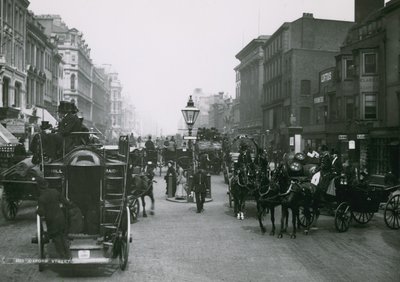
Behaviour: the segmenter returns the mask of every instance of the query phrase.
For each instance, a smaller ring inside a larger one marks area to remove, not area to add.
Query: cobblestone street
[[[205,213],[196,214],[195,204],[170,202],[165,200],[165,184],[163,178],[155,177],[158,182],[155,186],[156,202],[155,215],[144,218],[140,216],[137,222],[132,225],[133,242],[130,248],[129,267],[124,273],[113,267],[95,268],[87,266],[70,268],[72,266],[48,267],[43,273],[37,272],[37,265],[1,265],[2,281],[48,281],[63,280],[80,281],[84,280],[95,281],[283,281],[398,281],[400,276],[398,266],[400,262],[400,246],[398,231],[389,230],[385,225],[381,215],[377,214],[370,223],[365,226],[353,224],[347,233],[337,233],[333,226],[333,217],[321,216],[318,230],[312,230],[309,236],[299,233],[296,239],[290,239],[288,235],[280,239],[268,235],[270,224],[268,214],[265,220],[267,233],[262,235],[255,217],[255,202],[247,202],[247,218],[241,222],[237,220],[228,206],[226,187],[221,176],[212,176],[213,201],[205,204]],[[1,243],[2,257],[35,257],[37,253],[36,245],[30,244],[30,238],[34,233],[35,226],[32,206],[27,205],[14,223],[1,221],[3,239]],[[151,200],[147,199],[148,207]]]

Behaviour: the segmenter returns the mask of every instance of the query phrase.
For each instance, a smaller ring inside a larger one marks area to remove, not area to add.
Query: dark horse
[[[143,217],[147,217],[147,215],[145,207],[146,205],[145,200],[145,196],[146,196],[150,197],[151,201],[151,209],[150,214],[153,215],[154,213],[154,208],[155,202],[153,192],[154,173],[153,171],[154,167],[150,166],[148,166],[146,174],[140,175],[133,175],[131,180],[130,189],[130,194],[141,198],[143,210]]]
[[[289,208],[292,212],[292,232],[290,235],[292,239],[296,238],[297,224],[297,220],[299,216],[299,211],[301,206],[304,207],[304,211],[306,220],[306,227],[305,232],[307,235],[311,220],[310,208],[312,203],[313,193],[315,193],[311,184],[303,177],[290,177],[287,172],[288,168],[287,165],[280,165],[277,169],[276,175],[280,191],[279,194],[282,210],[280,231],[277,238],[281,238],[286,231],[289,214]]]
[[[258,194],[254,192],[258,189],[256,182],[256,171],[248,166],[245,167],[236,171],[238,172],[231,178],[230,183],[230,187],[234,202],[234,212],[238,219],[244,220],[244,216],[243,212],[246,199],[249,195],[253,195]]]
[[[263,234],[267,231],[266,230],[262,222],[263,215],[268,208],[271,213],[271,217],[272,229],[270,235],[275,235],[275,208],[281,204],[280,193],[280,186],[278,180],[278,175],[276,171],[272,176],[271,182],[269,181],[266,174],[262,174],[259,183],[258,195],[257,200],[257,213],[260,227]]]

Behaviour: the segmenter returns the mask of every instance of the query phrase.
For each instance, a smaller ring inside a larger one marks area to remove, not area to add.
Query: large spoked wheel
[[[301,227],[310,227],[314,220],[314,213],[312,209],[310,209],[310,217],[308,222],[305,214],[304,207],[300,207],[299,210],[298,218],[298,222]]]
[[[352,216],[351,215],[351,211],[350,206],[347,202],[342,202],[337,208],[335,212],[335,228],[340,232],[346,232],[349,228]]]
[[[39,215],[37,215],[37,235],[38,243],[39,259],[43,259],[45,258],[44,251],[44,234],[42,221]],[[39,272],[43,271],[44,269],[44,264],[39,262],[38,267]]]
[[[130,213],[130,217],[132,221],[132,222],[136,221],[139,214],[140,210],[139,200],[138,199],[131,196],[131,197],[128,198],[128,206]]]
[[[1,207],[2,213],[5,219],[8,220],[14,220],[17,214],[19,205],[19,201],[10,199],[5,195],[4,194],[1,200]]]
[[[399,229],[400,227],[400,194],[399,194],[390,198],[385,207],[384,214],[384,220],[387,226],[392,229]]]
[[[129,253],[130,233],[130,212],[128,207],[127,206],[126,213],[126,227],[124,226],[121,231],[120,242],[119,247],[120,245],[119,256],[119,262],[120,268],[121,270],[125,270],[127,266],[129,257]]]
[[[365,212],[356,212],[352,211],[352,216],[355,221],[360,224],[365,224],[369,222],[373,217],[374,214],[373,213]]]

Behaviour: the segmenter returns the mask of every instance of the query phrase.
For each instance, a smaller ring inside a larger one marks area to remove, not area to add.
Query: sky
[[[233,97],[235,96],[235,75],[234,68],[240,62],[234,57],[245,45],[258,36],[272,34],[285,22],[289,22],[300,18],[304,12],[313,14],[315,18],[332,19],[350,21],[354,21],[354,0],[162,0],[30,0],[29,10],[37,14],[59,14],[69,28],[76,28],[82,32],[85,40],[91,49],[91,56],[95,65],[111,64],[118,73],[123,86],[123,95],[129,97],[143,121],[142,134],[173,134],[177,132],[178,122],[182,117],[181,109],[185,107],[189,96],[195,88],[202,88],[205,93],[214,94],[222,91]]]

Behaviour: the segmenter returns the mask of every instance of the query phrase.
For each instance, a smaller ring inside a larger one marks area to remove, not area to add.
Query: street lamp
[[[189,136],[192,136],[192,130],[195,122],[200,112],[200,110],[194,106],[194,103],[192,99],[192,97],[190,94],[189,100],[185,108],[181,110],[186,123],[189,131]],[[190,138],[189,141],[191,140]]]

